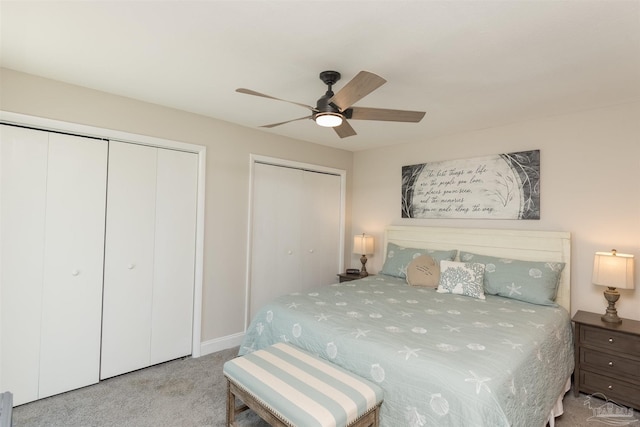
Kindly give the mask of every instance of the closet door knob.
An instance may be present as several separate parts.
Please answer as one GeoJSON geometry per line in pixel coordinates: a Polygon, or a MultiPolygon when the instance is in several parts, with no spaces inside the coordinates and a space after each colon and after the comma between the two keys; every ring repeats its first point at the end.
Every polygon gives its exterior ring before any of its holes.
{"type": "Polygon", "coordinates": [[[77,276],[79,275],[79,271],[78,270],[74,270],[71,272],[72,276],[77,276]]]}
{"type": "Polygon", "coordinates": [[[292,255],[293,252],[290,250],[286,253],[288,253],[288,255],[292,255]]]}
{"type": "Polygon", "coordinates": [[[131,270],[135,268],[135,265],[134,264],[130,264],[126,267],[130,270],[131,270]]]}
{"type": "Polygon", "coordinates": [[[309,253],[313,253],[315,251],[313,249],[309,249],[309,253]]]}

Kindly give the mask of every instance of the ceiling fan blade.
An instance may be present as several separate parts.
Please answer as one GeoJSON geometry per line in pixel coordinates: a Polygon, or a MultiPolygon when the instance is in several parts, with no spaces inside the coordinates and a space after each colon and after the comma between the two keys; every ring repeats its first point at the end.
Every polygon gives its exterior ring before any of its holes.
{"type": "Polygon", "coordinates": [[[271,124],[261,126],[259,127],[267,128],[271,128],[288,123],[301,120],[307,119],[311,119],[313,117],[311,116],[305,116],[307,117],[303,117],[282,122],[271,124]]]}
{"type": "Polygon", "coordinates": [[[342,124],[339,126],[333,128],[340,138],[343,138],[356,135],[355,131],[347,121],[348,120],[343,120],[342,124]]]}
{"type": "Polygon", "coordinates": [[[335,104],[342,111],[348,108],[355,103],[375,90],[386,82],[386,80],[379,76],[370,72],[365,71],[361,71],[332,97],[328,102],[335,104]]]}
{"type": "Polygon", "coordinates": [[[312,111],[317,111],[314,107],[304,104],[286,100],[278,98],[268,95],[257,92],[249,89],[243,88],[238,88],[235,92],[251,95],[258,96],[270,99],[277,100],[290,103],[293,104],[306,108],[312,111]]]}
{"type": "Polygon", "coordinates": [[[385,109],[358,107],[351,108],[351,114],[350,119],[359,120],[395,121],[396,122],[412,122],[416,123],[421,121],[425,114],[425,112],[401,110],[385,109]]]}

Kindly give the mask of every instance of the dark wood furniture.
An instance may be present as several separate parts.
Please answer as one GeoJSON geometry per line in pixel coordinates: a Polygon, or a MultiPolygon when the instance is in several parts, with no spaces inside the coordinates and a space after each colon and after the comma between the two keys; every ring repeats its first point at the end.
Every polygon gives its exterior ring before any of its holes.
{"type": "Polygon", "coordinates": [[[357,274],[340,273],[336,275],[339,277],[339,281],[340,283],[360,279],[364,276],[357,274]]]}
{"type": "Polygon", "coordinates": [[[621,324],[613,324],[602,322],[600,314],[578,311],[572,319],[575,323],[575,350],[574,393],[577,397],[580,391],[589,394],[600,393],[607,399],[620,404],[640,409],[640,321],[624,319],[621,324]]]}

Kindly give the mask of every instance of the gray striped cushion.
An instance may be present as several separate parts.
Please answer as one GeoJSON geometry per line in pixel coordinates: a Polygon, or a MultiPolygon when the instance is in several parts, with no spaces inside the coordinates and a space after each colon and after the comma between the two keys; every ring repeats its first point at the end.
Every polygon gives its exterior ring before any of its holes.
{"type": "Polygon", "coordinates": [[[239,387],[251,394],[273,413],[284,421],[295,426],[344,426],[348,425],[379,404],[383,398],[383,392],[380,387],[347,371],[287,343],[279,343],[266,348],[226,362],[223,369],[225,376],[239,387]]]}

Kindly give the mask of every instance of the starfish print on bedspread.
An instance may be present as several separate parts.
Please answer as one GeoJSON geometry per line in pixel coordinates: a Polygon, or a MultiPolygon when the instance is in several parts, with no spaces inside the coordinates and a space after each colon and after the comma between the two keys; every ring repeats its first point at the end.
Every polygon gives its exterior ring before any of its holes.
{"type": "Polygon", "coordinates": [[[354,334],[356,339],[357,339],[360,337],[366,337],[370,330],[366,330],[358,329],[355,331],[351,333],[354,334]]]}
{"type": "Polygon", "coordinates": [[[502,344],[510,345],[512,350],[516,350],[516,349],[522,352],[522,346],[523,344],[514,343],[511,341],[507,339],[502,340],[502,344]]]}
{"type": "Polygon", "coordinates": [[[412,349],[406,346],[404,346],[404,350],[399,350],[398,353],[404,353],[405,355],[405,360],[408,360],[411,356],[418,357],[417,352],[421,350],[420,348],[416,349],[412,349]]]}
{"type": "Polygon", "coordinates": [[[473,377],[474,378],[469,378],[465,379],[465,382],[470,382],[475,383],[476,389],[476,394],[479,394],[482,389],[484,389],[488,392],[491,393],[491,391],[487,384],[485,384],[486,382],[491,381],[491,378],[487,377],[480,377],[475,373],[473,371],[469,371],[473,377]]]}
{"type": "Polygon", "coordinates": [[[318,321],[318,322],[323,321],[329,320],[327,319],[332,316],[328,315],[327,315],[323,313],[320,314],[315,316],[318,321]]]}

